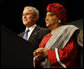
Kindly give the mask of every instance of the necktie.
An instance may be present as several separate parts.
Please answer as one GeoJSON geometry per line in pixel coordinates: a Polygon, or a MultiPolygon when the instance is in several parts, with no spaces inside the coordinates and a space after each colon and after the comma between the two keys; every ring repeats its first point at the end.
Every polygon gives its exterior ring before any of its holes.
{"type": "Polygon", "coordinates": [[[27,29],[25,32],[25,33],[23,37],[23,39],[27,40],[28,36],[28,32],[31,30],[27,29]]]}

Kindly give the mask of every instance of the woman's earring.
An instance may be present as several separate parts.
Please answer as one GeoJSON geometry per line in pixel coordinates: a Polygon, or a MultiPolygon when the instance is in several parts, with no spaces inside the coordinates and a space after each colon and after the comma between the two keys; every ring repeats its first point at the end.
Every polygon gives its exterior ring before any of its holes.
{"type": "Polygon", "coordinates": [[[61,23],[61,20],[57,21],[60,23],[61,23]]]}

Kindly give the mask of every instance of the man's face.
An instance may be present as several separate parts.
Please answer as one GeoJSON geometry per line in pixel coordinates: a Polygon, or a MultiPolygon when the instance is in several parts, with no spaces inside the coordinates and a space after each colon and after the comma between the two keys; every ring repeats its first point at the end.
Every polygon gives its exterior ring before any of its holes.
{"type": "Polygon", "coordinates": [[[56,15],[51,12],[47,12],[45,21],[46,23],[47,28],[48,27],[56,25],[58,26],[58,19],[56,15]]]}
{"type": "Polygon", "coordinates": [[[25,8],[23,11],[22,18],[23,24],[28,27],[32,27],[30,26],[34,25],[35,22],[34,18],[35,19],[33,14],[31,8],[25,8]]]}

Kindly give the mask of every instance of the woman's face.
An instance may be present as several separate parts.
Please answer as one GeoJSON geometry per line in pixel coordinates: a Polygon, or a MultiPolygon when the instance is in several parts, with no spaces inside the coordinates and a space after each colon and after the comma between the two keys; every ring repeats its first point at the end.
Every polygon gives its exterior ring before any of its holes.
{"type": "Polygon", "coordinates": [[[52,12],[47,12],[45,20],[47,28],[48,27],[55,26],[53,25],[59,26],[59,24],[58,20],[59,20],[57,16],[55,16],[57,15],[52,13],[52,12]]]}

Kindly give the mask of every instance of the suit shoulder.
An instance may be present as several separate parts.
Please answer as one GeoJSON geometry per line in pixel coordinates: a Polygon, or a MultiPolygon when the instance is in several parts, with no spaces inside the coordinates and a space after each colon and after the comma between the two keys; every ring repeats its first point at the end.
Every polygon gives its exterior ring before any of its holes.
{"type": "Polygon", "coordinates": [[[41,31],[49,31],[49,32],[51,31],[47,28],[43,28],[42,26],[41,31]]]}
{"type": "Polygon", "coordinates": [[[24,33],[24,31],[20,33],[19,32],[18,36],[23,37],[24,33]]]}
{"type": "Polygon", "coordinates": [[[49,31],[49,29],[47,28],[42,27],[38,26],[37,27],[42,31],[49,31]]]}
{"type": "Polygon", "coordinates": [[[40,27],[38,34],[39,32],[39,36],[41,33],[41,35],[45,35],[51,32],[48,28],[46,28],[40,27]]]}

